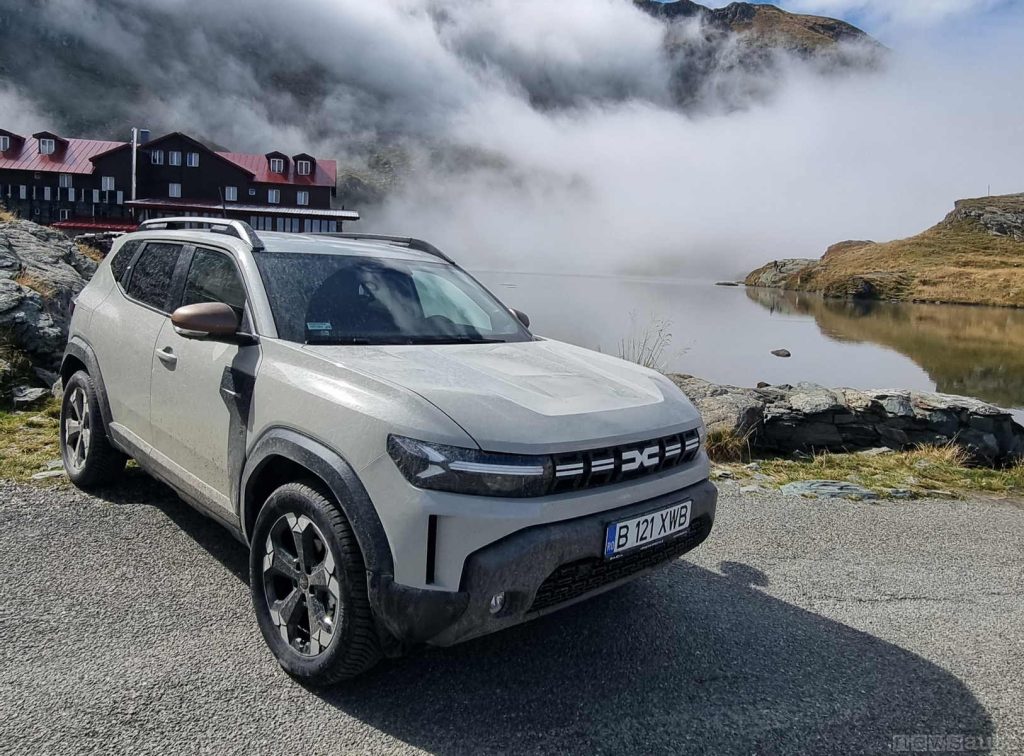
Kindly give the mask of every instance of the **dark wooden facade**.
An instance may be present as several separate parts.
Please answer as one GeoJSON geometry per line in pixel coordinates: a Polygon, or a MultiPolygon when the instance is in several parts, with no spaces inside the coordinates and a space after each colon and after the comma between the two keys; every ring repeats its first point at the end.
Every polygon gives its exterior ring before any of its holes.
{"type": "Polygon", "coordinates": [[[318,160],[305,153],[290,156],[277,152],[260,155],[214,151],[185,134],[175,132],[138,146],[135,202],[131,197],[132,158],[130,143],[72,139],[66,140],[43,131],[29,137],[0,130],[0,146],[6,143],[9,149],[0,153],[0,199],[9,210],[34,221],[66,227],[127,228],[146,218],[180,215],[228,216],[251,222],[259,228],[293,231],[340,230],[340,223],[358,219],[358,213],[331,208],[335,194],[336,168],[334,161],[318,160]],[[50,139],[59,140],[53,153],[43,154],[50,146],[50,139]]]}

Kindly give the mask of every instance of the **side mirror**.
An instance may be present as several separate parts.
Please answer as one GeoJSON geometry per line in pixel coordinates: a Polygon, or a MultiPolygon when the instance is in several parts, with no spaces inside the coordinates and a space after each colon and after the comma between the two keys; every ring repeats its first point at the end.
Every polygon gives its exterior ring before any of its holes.
{"type": "Polygon", "coordinates": [[[520,311],[513,308],[509,308],[511,313],[526,327],[529,328],[530,326],[530,319],[525,313],[520,311]]]}
{"type": "Polygon", "coordinates": [[[236,311],[227,304],[216,302],[209,302],[181,306],[172,313],[171,320],[176,332],[182,337],[200,340],[218,340],[235,341],[240,325],[240,319],[236,311]]]}

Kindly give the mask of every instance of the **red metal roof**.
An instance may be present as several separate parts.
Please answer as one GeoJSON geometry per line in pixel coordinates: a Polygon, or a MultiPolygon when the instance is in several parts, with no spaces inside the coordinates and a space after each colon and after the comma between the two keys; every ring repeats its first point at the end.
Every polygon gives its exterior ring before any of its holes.
{"type": "Polygon", "coordinates": [[[93,174],[94,165],[89,160],[94,156],[120,146],[125,143],[113,141],[78,139],[67,139],[67,148],[48,155],[39,154],[37,140],[31,137],[27,137],[20,148],[12,142],[12,149],[0,154],[0,169],[32,171],[47,171],[74,174],[93,174]]]}
{"type": "Polygon", "coordinates": [[[124,220],[108,219],[86,218],[55,222],[49,225],[55,228],[73,230],[100,231],[121,231],[125,232],[137,230],[138,225],[136,222],[124,220]]]}
{"type": "Polygon", "coordinates": [[[230,152],[217,152],[217,154],[253,174],[255,182],[274,184],[287,184],[301,186],[335,187],[337,175],[337,161],[316,159],[315,169],[311,175],[305,176],[295,174],[294,160],[288,159],[286,164],[287,172],[280,174],[270,172],[268,158],[264,155],[230,152]]]}
{"type": "Polygon", "coordinates": [[[321,217],[352,221],[359,220],[360,216],[358,211],[333,209],[288,206],[265,204],[258,205],[233,202],[222,203],[218,201],[198,200],[183,198],[147,198],[125,201],[127,206],[143,209],[168,210],[195,210],[220,214],[224,209],[234,212],[280,216],[321,217]]]}

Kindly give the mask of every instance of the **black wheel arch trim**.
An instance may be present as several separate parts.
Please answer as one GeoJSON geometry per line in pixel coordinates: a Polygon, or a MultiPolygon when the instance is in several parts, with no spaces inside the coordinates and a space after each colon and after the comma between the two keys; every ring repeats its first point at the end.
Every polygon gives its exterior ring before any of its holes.
{"type": "Polygon", "coordinates": [[[93,349],[85,340],[78,336],[72,336],[65,349],[60,368],[60,374],[63,384],[72,375],[68,371],[69,358],[73,358],[84,365],[93,383],[101,411],[104,430],[108,432],[112,417],[106,390],[98,360],[93,349]]]}
{"type": "Polygon", "coordinates": [[[365,566],[370,573],[393,575],[394,567],[392,552],[379,516],[365,488],[352,467],[343,457],[322,443],[291,429],[278,427],[265,431],[254,445],[245,462],[240,485],[239,522],[247,543],[251,537],[247,525],[249,515],[263,503],[255,500],[255,487],[260,473],[274,457],[282,457],[310,471],[327,485],[352,527],[364,559],[365,566]]]}

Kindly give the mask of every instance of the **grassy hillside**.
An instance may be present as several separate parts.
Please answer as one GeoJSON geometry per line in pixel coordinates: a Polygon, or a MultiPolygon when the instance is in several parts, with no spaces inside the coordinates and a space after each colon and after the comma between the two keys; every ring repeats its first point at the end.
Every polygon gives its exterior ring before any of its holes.
{"type": "MultiPolygon", "coordinates": [[[[780,288],[815,292],[834,297],[975,304],[1024,307],[1024,194],[958,201],[955,209],[939,224],[913,237],[885,243],[859,243],[833,246],[826,256],[782,278],[780,288]]],[[[747,285],[754,285],[775,264],[771,263],[747,276],[747,285]]]]}

